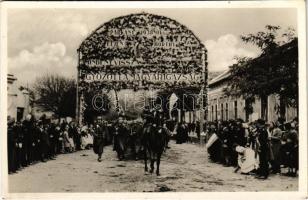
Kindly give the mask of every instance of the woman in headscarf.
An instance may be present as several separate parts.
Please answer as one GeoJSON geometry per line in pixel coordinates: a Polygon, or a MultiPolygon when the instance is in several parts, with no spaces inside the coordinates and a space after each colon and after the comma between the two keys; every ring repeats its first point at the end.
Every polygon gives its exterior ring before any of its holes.
{"type": "Polygon", "coordinates": [[[64,145],[65,153],[70,152],[72,152],[72,149],[70,141],[69,132],[68,133],[69,129],[69,127],[67,124],[64,129],[63,134],[64,145]]]}
{"type": "Polygon", "coordinates": [[[281,127],[280,129],[280,124],[278,121],[277,124],[273,123],[272,122],[273,130],[271,131],[270,142],[273,155],[273,157],[270,163],[271,163],[272,168],[272,172],[275,173],[280,173],[280,154],[282,134],[283,133],[281,127]]]}
{"type": "Polygon", "coordinates": [[[69,122],[68,129],[68,140],[70,144],[70,152],[74,152],[76,150],[75,145],[74,137],[75,138],[77,137],[74,135],[78,134],[76,133],[74,128],[73,126],[73,122],[71,122],[70,124],[69,122]]]}
{"type": "Polygon", "coordinates": [[[286,175],[291,176],[295,176],[297,175],[298,161],[298,135],[297,131],[292,128],[291,123],[286,123],[285,126],[285,133],[284,133],[282,138],[284,145],[284,155],[285,162],[284,162],[288,169],[288,171],[286,174],[286,175]]]}

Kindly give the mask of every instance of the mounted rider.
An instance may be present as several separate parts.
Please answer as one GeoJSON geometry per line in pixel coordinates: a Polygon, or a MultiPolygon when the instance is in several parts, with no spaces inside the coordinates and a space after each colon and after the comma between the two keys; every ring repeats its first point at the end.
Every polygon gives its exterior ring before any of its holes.
{"type": "Polygon", "coordinates": [[[164,113],[162,109],[155,109],[154,112],[154,124],[155,122],[156,126],[158,126],[162,127],[164,123],[165,119],[164,118],[164,113]]]}
{"type": "Polygon", "coordinates": [[[143,111],[142,115],[141,115],[144,121],[144,124],[148,124],[151,123],[151,124],[153,123],[154,115],[154,110],[149,108],[149,106],[145,106],[144,110],[143,111]]]}

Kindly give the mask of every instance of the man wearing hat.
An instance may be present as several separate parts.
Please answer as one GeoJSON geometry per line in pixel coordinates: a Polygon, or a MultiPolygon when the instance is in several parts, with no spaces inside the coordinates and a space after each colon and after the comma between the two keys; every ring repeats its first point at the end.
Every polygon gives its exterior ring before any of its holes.
{"type": "Polygon", "coordinates": [[[40,144],[39,142],[40,152],[40,158],[42,162],[46,162],[48,158],[49,149],[50,147],[50,143],[48,131],[48,123],[44,124],[43,121],[40,121],[39,124],[39,136],[40,144]]]}
{"type": "Polygon", "coordinates": [[[143,109],[142,115],[141,115],[143,119],[145,119],[151,115],[151,112],[149,106],[145,106],[144,111],[143,109]]]}
{"type": "Polygon", "coordinates": [[[97,123],[95,125],[94,134],[93,149],[96,155],[97,153],[98,157],[98,162],[99,162],[103,161],[101,159],[103,151],[103,150],[105,143],[106,136],[108,132],[108,130],[107,125],[105,121],[101,121],[103,122],[97,123]]]}
{"type": "Polygon", "coordinates": [[[148,110],[150,111],[146,112],[147,113],[143,115],[143,117],[145,124],[152,123],[154,123],[154,114],[153,110],[148,110]]]}
{"type": "Polygon", "coordinates": [[[257,132],[257,138],[259,145],[258,153],[259,155],[259,163],[260,161],[258,172],[256,178],[263,179],[267,179],[269,174],[269,164],[268,166],[269,158],[269,150],[268,137],[268,133],[265,127],[265,121],[262,119],[258,119],[256,124],[257,132]]]}
{"type": "Polygon", "coordinates": [[[23,146],[24,146],[23,141],[24,143],[24,134],[22,129],[22,125],[20,121],[17,121],[15,124],[14,129],[16,133],[17,138],[17,142],[16,155],[17,153],[16,159],[17,169],[24,167],[25,167],[25,154],[26,156],[23,146]]]}
{"type": "Polygon", "coordinates": [[[117,152],[118,156],[118,159],[121,160],[125,158],[126,140],[127,142],[128,136],[128,130],[125,124],[124,125],[124,120],[125,116],[122,114],[121,113],[117,122],[114,127],[114,148],[117,152]]]}
{"type": "Polygon", "coordinates": [[[163,124],[164,118],[164,114],[162,109],[157,109],[153,112],[155,112],[154,116],[155,120],[155,124],[158,126],[162,126],[163,124]]]}
{"type": "Polygon", "coordinates": [[[27,160],[27,164],[31,164],[34,160],[34,153],[35,149],[34,148],[34,130],[35,132],[34,123],[34,118],[32,115],[28,114],[23,122],[23,129],[25,136],[25,146],[27,147],[26,151],[27,160]]]}
{"type": "Polygon", "coordinates": [[[17,143],[17,136],[16,131],[14,126],[15,122],[15,119],[8,116],[7,122],[8,128],[8,133],[7,131],[8,136],[7,140],[8,144],[8,169],[9,173],[15,173],[17,170],[17,166],[16,162],[17,158],[16,159],[17,154],[16,149],[18,144],[17,143]]]}
{"type": "Polygon", "coordinates": [[[49,128],[48,126],[48,131],[50,143],[49,153],[50,159],[52,159],[53,160],[56,155],[56,145],[58,138],[56,136],[57,133],[56,128],[56,124],[53,122],[51,122],[49,128]]]}

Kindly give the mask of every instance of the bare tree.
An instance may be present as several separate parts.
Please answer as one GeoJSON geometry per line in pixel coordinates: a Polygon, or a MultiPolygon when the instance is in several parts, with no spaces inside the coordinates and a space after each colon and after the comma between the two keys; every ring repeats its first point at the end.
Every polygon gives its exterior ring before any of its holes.
{"type": "Polygon", "coordinates": [[[67,117],[65,116],[75,117],[76,99],[76,83],[74,79],[70,79],[56,74],[51,74],[53,75],[48,74],[36,79],[35,83],[33,87],[33,91],[35,95],[34,103],[39,107],[45,111],[49,111],[54,113],[58,117],[67,117]]]}

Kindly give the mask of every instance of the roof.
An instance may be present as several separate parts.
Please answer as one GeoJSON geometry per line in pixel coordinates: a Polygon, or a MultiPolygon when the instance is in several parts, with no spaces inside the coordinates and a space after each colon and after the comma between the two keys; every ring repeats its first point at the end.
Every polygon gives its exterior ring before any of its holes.
{"type": "MultiPolygon", "coordinates": [[[[292,41],[282,45],[278,47],[279,52],[273,55],[274,56],[280,56],[288,51],[295,50],[293,49],[297,50],[297,39],[292,40],[292,41]]],[[[208,85],[209,87],[222,81],[227,79],[231,74],[229,69],[228,69],[221,74],[217,76],[210,81],[209,81],[208,85]]],[[[261,55],[255,58],[251,61],[245,64],[248,64],[254,61],[260,60],[265,58],[268,55],[261,55]]]]}
{"type": "Polygon", "coordinates": [[[215,84],[223,80],[224,80],[230,76],[230,72],[229,69],[225,71],[221,74],[217,76],[210,81],[209,81],[208,85],[210,86],[215,84]]]}

